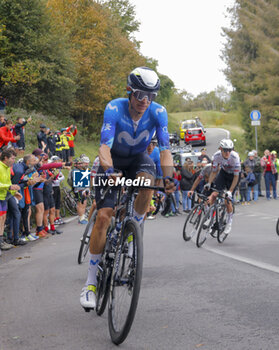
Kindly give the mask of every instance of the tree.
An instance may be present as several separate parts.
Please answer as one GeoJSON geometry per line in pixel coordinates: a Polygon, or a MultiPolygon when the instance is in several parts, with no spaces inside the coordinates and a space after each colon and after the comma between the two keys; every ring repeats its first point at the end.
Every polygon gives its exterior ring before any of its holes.
{"type": "Polygon", "coordinates": [[[261,110],[263,116],[261,130],[259,134],[259,143],[262,148],[265,148],[275,144],[279,147],[276,134],[279,129],[278,125],[279,115],[279,100],[278,96],[279,84],[279,5],[278,1],[272,0],[249,0],[243,1],[237,0],[235,5],[230,11],[232,18],[232,28],[223,30],[228,39],[223,52],[223,57],[228,66],[225,73],[232,84],[234,88],[234,96],[237,100],[243,115],[243,124],[246,134],[246,138],[251,146],[253,141],[253,131],[249,119],[249,114],[252,109],[257,109],[261,110]]]}
{"type": "Polygon", "coordinates": [[[0,24],[2,29],[1,34],[1,42],[5,42],[4,52],[2,56],[3,47],[1,50],[0,81],[0,93],[8,98],[10,105],[21,107],[27,109],[33,109],[59,115],[62,115],[70,112],[75,90],[75,86],[74,79],[75,73],[69,49],[64,36],[58,25],[53,23],[43,0],[0,0],[0,14],[1,12],[0,24]]]}
{"type": "Polygon", "coordinates": [[[129,0],[107,0],[109,1],[104,1],[105,6],[108,7],[114,20],[118,22],[122,32],[124,34],[130,39],[136,42],[133,36],[133,33],[138,31],[139,30],[140,22],[136,19],[135,6],[130,4],[129,0]]]}

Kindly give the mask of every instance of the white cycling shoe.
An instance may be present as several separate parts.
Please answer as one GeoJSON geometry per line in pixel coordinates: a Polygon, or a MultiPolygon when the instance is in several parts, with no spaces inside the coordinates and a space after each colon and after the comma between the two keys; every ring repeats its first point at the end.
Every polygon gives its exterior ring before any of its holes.
{"type": "Polygon", "coordinates": [[[226,225],[224,232],[225,234],[229,234],[231,232],[232,226],[232,220],[231,221],[230,219],[226,225]]]}
{"type": "Polygon", "coordinates": [[[80,303],[82,307],[86,310],[87,309],[95,309],[96,305],[96,287],[93,285],[88,285],[83,288],[80,297],[80,303]]]}

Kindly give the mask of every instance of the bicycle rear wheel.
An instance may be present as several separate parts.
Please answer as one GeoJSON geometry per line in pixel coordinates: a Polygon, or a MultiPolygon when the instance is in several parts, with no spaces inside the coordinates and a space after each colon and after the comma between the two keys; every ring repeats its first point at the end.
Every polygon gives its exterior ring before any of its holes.
{"type": "Polygon", "coordinates": [[[227,237],[229,235],[225,233],[224,232],[226,226],[227,220],[227,211],[225,205],[222,205],[219,209],[219,223],[217,233],[217,239],[219,243],[223,243],[227,237]]]}
{"type": "Polygon", "coordinates": [[[199,227],[197,235],[196,242],[197,247],[201,247],[204,243],[206,240],[209,233],[211,229],[212,221],[211,210],[209,210],[205,215],[199,227]]]}
{"type": "Polygon", "coordinates": [[[278,236],[279,234],[279,218],[278,218],[276,226],[276,232],[278,236]]]}
{"type": "Polygon", "coordinates": [[[129,332],[133,322],[138,302],[142,275],[143,253],[142,233],[138,224],[133,220],[128,220],[125,225],[122,232],[122,238],[117,248],[111,278],[109,302],[108,318],[110,335],[113,343],[118,345],[122,343],[126,338],[129,332]]]}
{"type": "Polygon", "coordinates": [[[198,229],[199,225],[201,221],[202,215],[203,213],[202,208],[200,204],[199,204],[195,206],[188,215],[185,222],[183,229],[183,237],[185,241],[188,241],[194,236],[198,229]]]}
{"type": "Polygon", "coordinates": [[[82,237],[79,251],[78,256],[78,264],[82,264],[86,256],[89,249],[89,245],[91,234],[96,218],[97,214],[97,210],[95,210],[92,215],[89,221],[86,226],[85,230],[82,237]]]}

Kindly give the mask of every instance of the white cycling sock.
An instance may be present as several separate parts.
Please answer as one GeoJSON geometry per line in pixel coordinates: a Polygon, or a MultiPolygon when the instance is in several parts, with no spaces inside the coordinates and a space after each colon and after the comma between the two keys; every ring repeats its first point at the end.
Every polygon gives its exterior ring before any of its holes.
{"type": "Polygon", "coordinates": [[[233,216],[233,212],[229,213],[228,214],[228,221],[231,222],[232,222],[233,216]]]}
{"type": "Polygon", "coordinates": [[[138,214],[134,208],[134,219],[138,222],[139,226],[143,221],[145,214],[138,214]]]}
{"type": "Polygon", "coordinates": [[[101,259],[101,255],[103,254],[91,254],[90,252],[90,258],[88,272],[88,277],[86,282],[86,286],[91,285],[95,285],[96,287],[97,281],[97,276],[96,278],[98,265],[101,259]]]}
{"type": "Polygon", "coordinates": [[[79,217],[79,221],[81,221],[85,219],[85,215],[84,214],[80,216],[79,217]]]}

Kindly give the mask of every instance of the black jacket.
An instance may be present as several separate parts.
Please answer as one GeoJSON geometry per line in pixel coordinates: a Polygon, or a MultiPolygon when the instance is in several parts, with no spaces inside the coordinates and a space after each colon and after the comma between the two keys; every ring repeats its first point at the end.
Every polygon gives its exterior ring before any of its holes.
{"type": "Polygon", "coordinates": [[[184,191],[187,191],[191,189],[193,183],[195,178],[193,174],[183,167],[182,167],[181,171],[181,175],[182,177],[180,183],[180,189],[184,191]]]}

